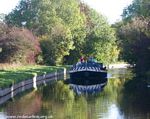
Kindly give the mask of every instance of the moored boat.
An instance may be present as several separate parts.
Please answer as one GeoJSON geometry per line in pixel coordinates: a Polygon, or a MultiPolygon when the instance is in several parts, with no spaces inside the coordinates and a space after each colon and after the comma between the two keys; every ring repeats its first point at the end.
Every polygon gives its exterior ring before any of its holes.
{"type": "Polygon", "coordinates": [[[104,67],[102,63],[92,62],[79,62],[74,65],[73,66],[70,71],[69,74],[70,72],[70,82],[71,84],[82,85],[90,85],[103,84],[107,82],[107,72],[106,67],[104,67]]]}

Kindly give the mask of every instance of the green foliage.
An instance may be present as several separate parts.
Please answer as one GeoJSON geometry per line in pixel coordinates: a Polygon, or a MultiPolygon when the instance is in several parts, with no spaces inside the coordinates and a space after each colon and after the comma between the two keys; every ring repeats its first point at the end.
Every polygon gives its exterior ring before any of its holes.
{"type": "Polygon", "coordinates": [[[10,25],[15,25],[20,27],[22,26],[26,27],[31,30],[39,37],[43,54],[44,62],[48,64],[55,65],[62,64],[60,63],[64,62],[68,64],[71,63],[76,62],[78,58],[82,55],[87,56],[93,55],[95,57],[100,61],[107,63],[113,62],[117,60],[118,53],[114,31],[108,24],[106,20],[103,16],[98,14],[97,12],[90,8],[86,5],[77,0],[38,0],[21,0],[19,5],[12,12],[6,16],[6,22],[10,25]]]}
{"type": "Polygon", "coordinates": [[[83,14],[84,14],[85,18],[85,25],[81,31],[79,32],[83,34],[82,37],[78,38],[80,39],[74,40],[75,48],[75,49],[70,52],[69,58],[67,57],[71,63],[75,63],[79,58],[79,57],[83,56],[87,57],[92,56],[98,59],[98,61],[100,61],[106,64],[111,63],[117,61],[119,51],[116,44],[115,33],[113,29],[111,27],[107,22],[106,18],[85,4],[84,3],[80,3],[80,9],[83,14]]]}
{"type": "Polygon", "coordinates": [[[36,63],[42,65],[44,64],[43,57],[42,53],[39,53],[36,57],[36,63]]]}
{"type": "Polygon", "coordinates": [[[123,55],[122,55],[124,59],[125,60],[131,64],[136,64],[135,69],[136,67],[136,72],[138,77],[145,77],[147,80],[148,76],[147,78],[146,74],[150,69],[149,67],[150,63],[149,58],[150,60],[150,48],[149,50],[150,44],[150,34],[149,23],[149,19],[137,18],[135,19],[133,19],[132,22],[128,23],[120,28],[119,35],[121,42],[121,46],[123,49],[121,51],[123,55]]]}
{"type": "Polygon", "coordinates": [[[0,27],[0,46],[1,50],[0,55],[0,62],[3,63],[33,63],[35,62],[35,58],[36,56],[40,51],[39,43],[38,43],[37,39],[29,30],[16,28],[17,27],[9,28],[3,24],[1,24],[0,27]]]}
{"type": "Polygon", "coordinates": [[[85,11],[82,11],[85,13],[86,17],[86,37],[83,49],[83,54],[87,56],[93,56],[95,57],[100,61],[104,62],[106,64],[113,62],[117,60],[117,58],[119,51],[116,44],[115,32],[114,31],[111,27],[107,22],[106,18],[99,14],[94,10],[86,7],[85,11]]]}
{"type": "Polygon", "coordinates": [[[36,3],[40,0],[21,0],[18,6],[7,15],[6,14],[5,21],[8,25],[18,26],[16,27],[21,27],[23,26],[33,30],[37,30],[37,26],[39,22],[37,18],[38,16],[38,10],[36,6],[39,5],[36,3]],[[23,22],[25,22],[24,26],[23,23],[23,22]]]}
{"type": "Polygon", "coordinates": [[[80,12],[79,6],[79,2],[75,0],[54,0],[56,1],[50,0],[21,0],[20,4],[17,6],[15,10],[11,12],[7,17],[6,15],[6,22],[9,24],[18,26],[22,26],[21,22],[25,22],[27,23],[23,26],[33,30],[33,32],[38,35],[40,40],[41,40],[41,44],[45,63],[52,64],[52,65],[61,64],[63,60],[64,56],[69,55],[69,51],[73,49],[74,48],[73,44],[75,38],[82,36],[77,34],[83,34],[79,32],[82,27],[84,22],[84,18],[82,14],[80,12]]]}
{"type": "Polygon", "coordinates": [[[58,81],[55,87],[55,96],[53,96],[57,99],[60,99],[58,100],[63,102],[67,101],[68,103],[69,100],[73,101],[75,97],[74,93],[72,93],[74,92],[70,90],[70,86],[69,85],[65,85],[62,81],[58,81]]]}
{"type": "Polygon", "coordinates": [[[150,5],[149,0],[133,0],[132,4],[130,5],[126,8],[124,10],[122,15],[124,20],[128,20],[126,21],[130,20],[135,17],[149,17],[150,15],[150,10],[149,9],[150,5]]]}
{"type": "MultiPolygon", "coordinates": [[[[115,24],[116,30],[117,30],[118,42],[120,46],[121,50],[121,55],[123,58],[125,60],[132,64],[136,64],[138,65],[140,61],[139,60],[139,59],[144,61],[144,59],[146,64],[148,56],[148,52],[150,51],[146,50],[149,46],[148,40],[150,36],[149,23],[149,17],[150,13],[149,9],[150,3],[149,5],[149,0],[133,0],[132,4],[125,8],[122,15],[123,17],[123,21],[119,23],[115,24]],[[146,60],[145,57],[146,57],[147,57],[146,60]],[[142,57],[144,58],[140,58],[141,57],[142,57]]],[[[140,69],[143,70],[143,69],[144,68],[140,69]]]]}
{"type": "Polygon", "coordinates": [[[117,41],[118,44],[120,48],[120,58],[126,61],[134,66],[134,74],[135,72],[134,80],[129,81],[125,86],[128,89],[134,91],[131,93],[139,94],[147,91],[147,84],[149,84],[149,80],[150,76],[149,74],[150,68],[149,69],[150,63],[150,26],[150,17],[149,19],[150,13],[149,9],[150,3],[149,5],[149,0],[133,0],[132,4],[125,8],[122,15],[123,16],[123,20],[122,21],[115,24],[113,26],[116,30],[118,40],[117,41]]]}
{"type": "Polygon", "coordinates": [[[70,30],[69,30],[62,25],[60,24],[56,25],[58,26],[53,27],[51,36],[45,36],[41,37],[41,46],[43,53],[45,61],[45,63],[53,65],[61,64],[62,60],[64,56],[69,54],[69,49],[72,49],[73,47],[73,41],[71,41],[71,35],[70,30]]]}

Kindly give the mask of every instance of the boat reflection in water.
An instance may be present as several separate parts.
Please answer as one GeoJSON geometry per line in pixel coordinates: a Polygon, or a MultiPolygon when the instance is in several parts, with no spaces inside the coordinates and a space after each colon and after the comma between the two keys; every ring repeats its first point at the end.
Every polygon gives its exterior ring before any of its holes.
{"type": "Polygon", "coordinates": [[[69,73],[70,75],[69,83],[71,88],[78,94],[85,93],[96,93],[102,91],[102,90],[107,83],[107,72],[106,67],[104,67],[102,63],[92,62],[78,62],[77,64],[73,65],[73,66],[70,71],[69,73]]]}
{"type": "Polygon", "coordinates": [[[98,93],[102,91],[107,82],[104,82],[106,83],[92,85],[82,85],[70,84],[71,89],[73,89],[73,91],[79,95],[83,93],[87,94],[85,93],[93,94],[98,93]]]}

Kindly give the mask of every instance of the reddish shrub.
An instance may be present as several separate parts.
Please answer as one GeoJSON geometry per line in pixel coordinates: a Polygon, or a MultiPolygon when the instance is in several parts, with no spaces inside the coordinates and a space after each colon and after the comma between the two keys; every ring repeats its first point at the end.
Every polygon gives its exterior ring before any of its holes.
{"type": "Polygon", "coordinates": [[[37,37],[32,34],[32,32],[26,29],[22,29],[14,27],[13,28],[9,28],[5,25],[6,28],[4,30],[4,26],[0,25],[0,31],[2,31],[0,35],[0,49],[1,47],[0,54],[0,62],[3,63],[35,63],[36,59],[36,56],[41,52],[40,45],[37,39],[37,37]]]}

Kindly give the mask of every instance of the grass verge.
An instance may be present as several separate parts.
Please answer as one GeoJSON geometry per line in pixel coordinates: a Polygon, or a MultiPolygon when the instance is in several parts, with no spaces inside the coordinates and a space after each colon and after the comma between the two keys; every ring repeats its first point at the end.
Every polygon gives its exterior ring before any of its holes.
{"type": "Polygon", "coordinates": [[[63,67],[49,66],[33,65],[29,65],[31,66],[21,66],[11,67],[11,66],[6,68],[0,69],[0,89],[7,88],[5,87],[9,87],[13,84],[15,84],[24,80],[26,80],[32,78],[33,78],[34,75],[43,75],[44,73],[48,73],[53,72],[57,70],[62,68],[63,67]]]}

